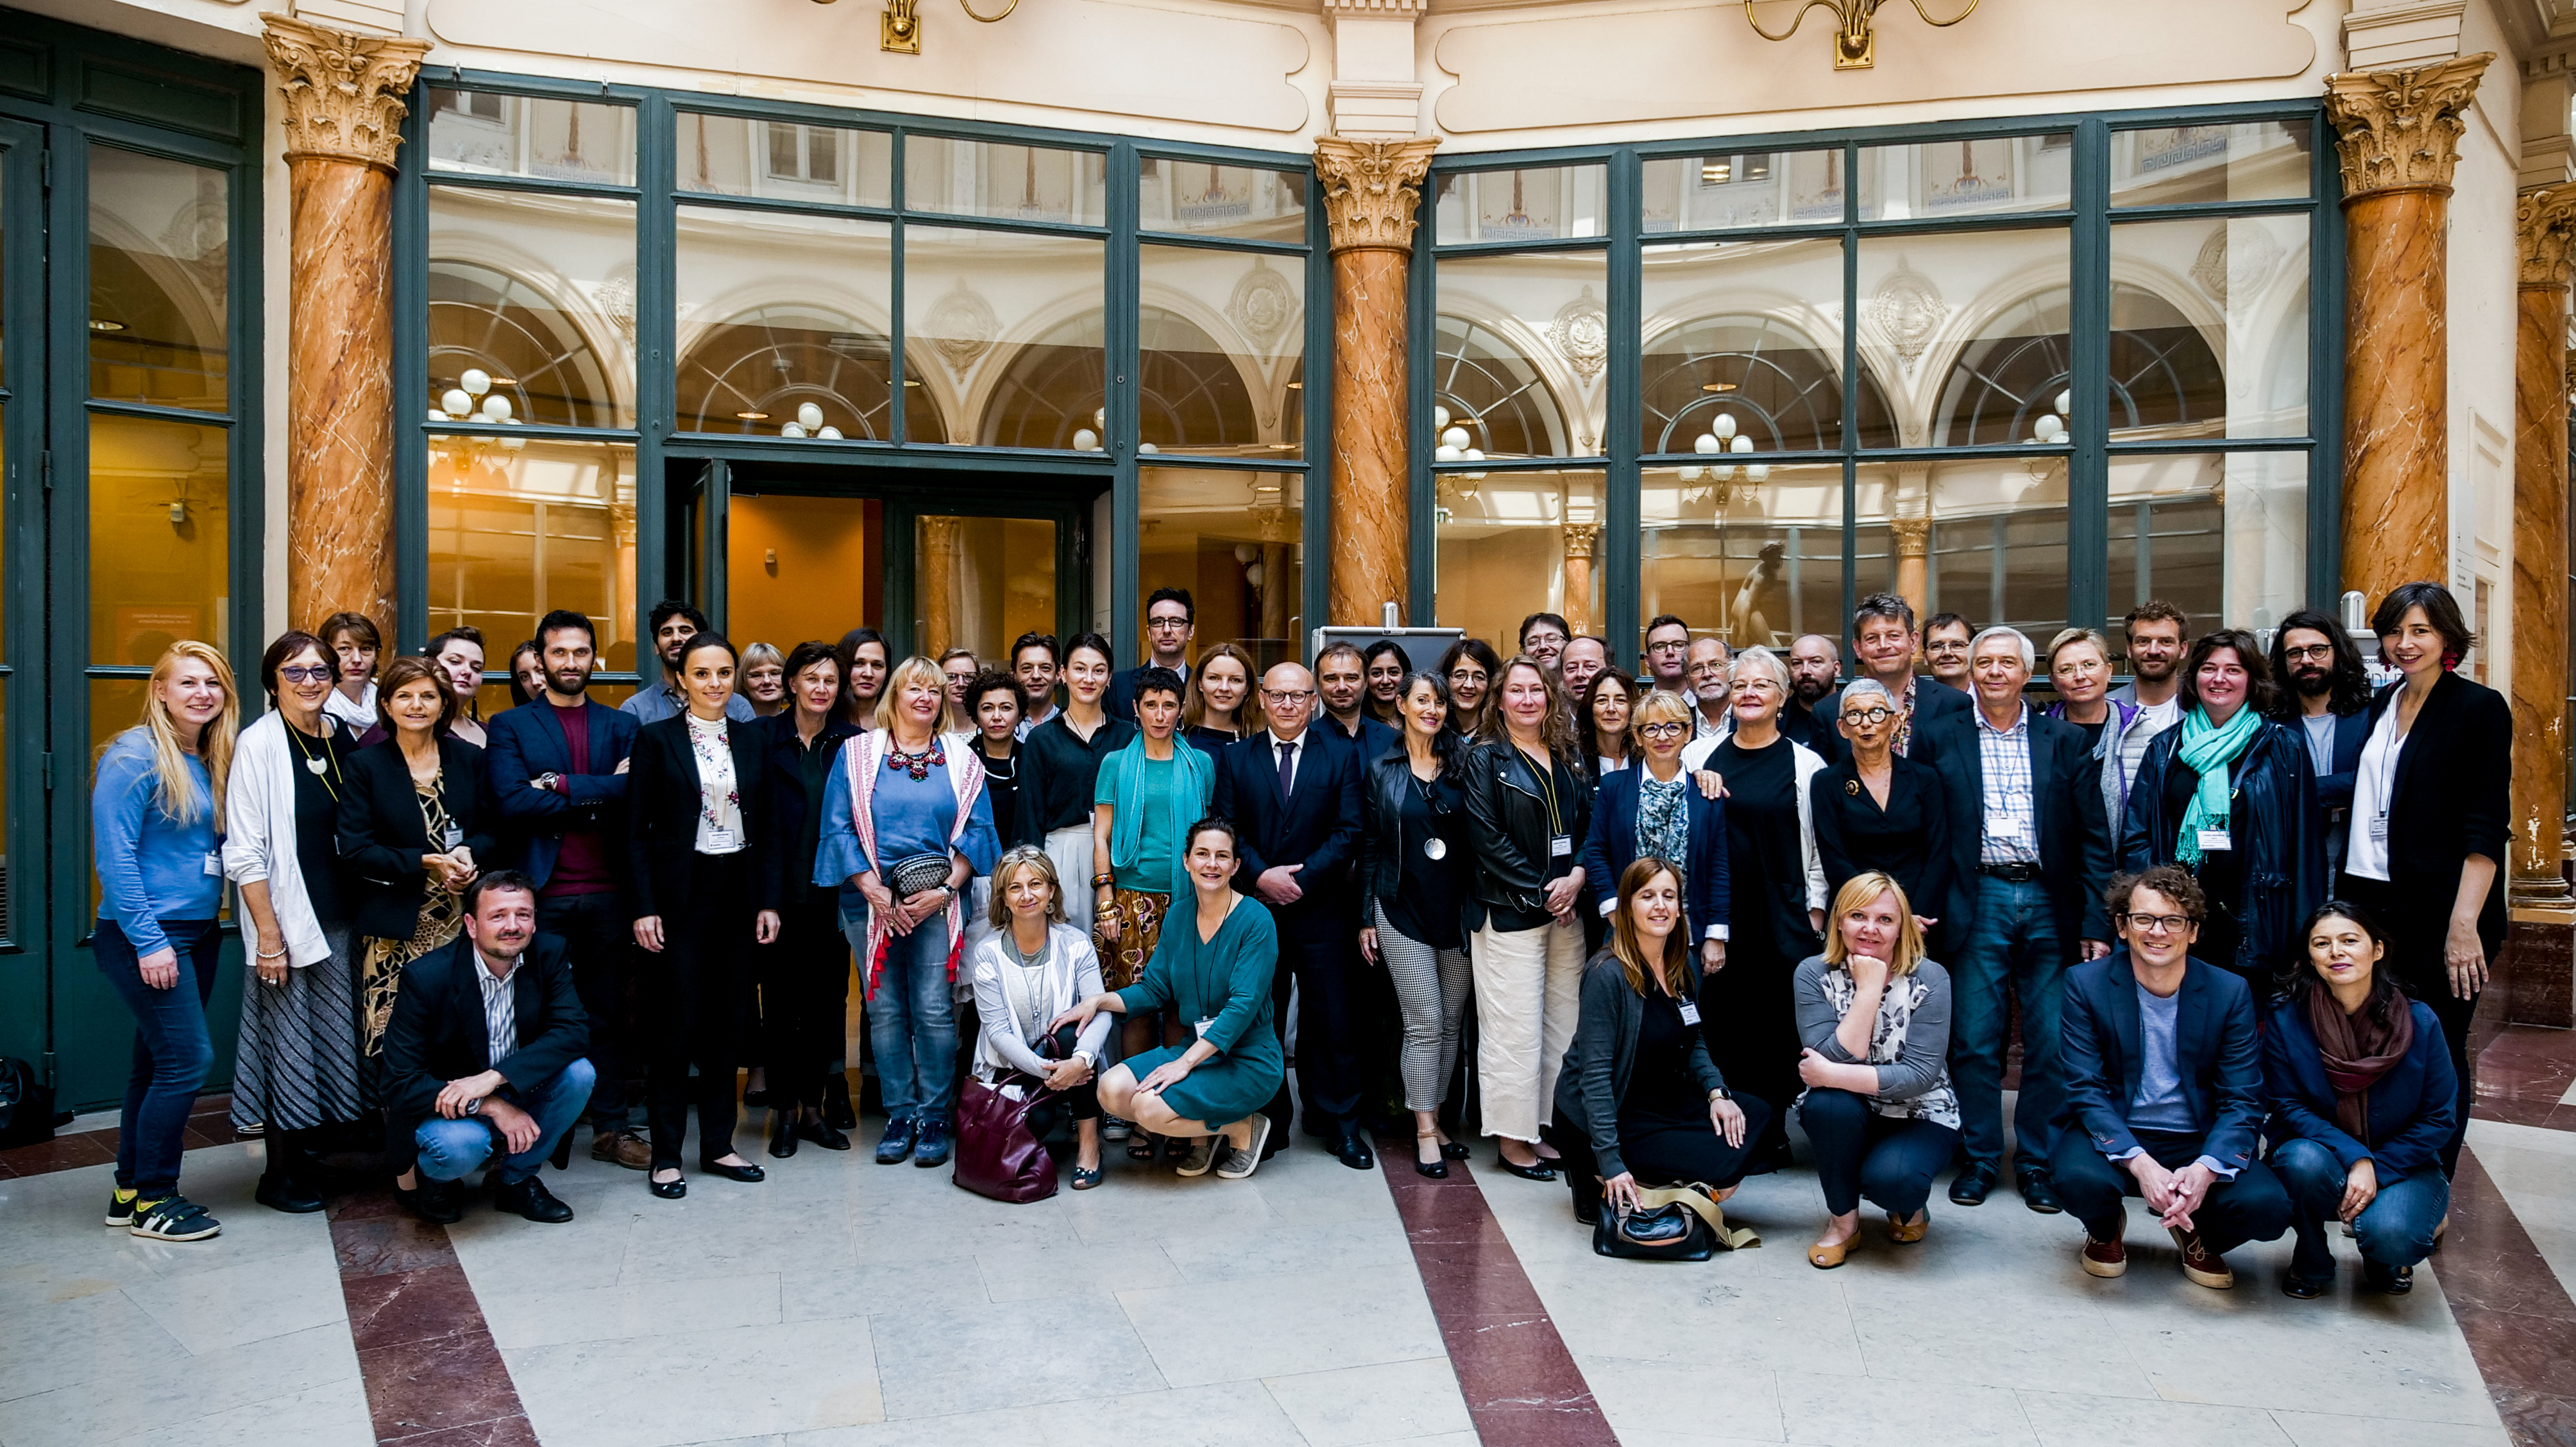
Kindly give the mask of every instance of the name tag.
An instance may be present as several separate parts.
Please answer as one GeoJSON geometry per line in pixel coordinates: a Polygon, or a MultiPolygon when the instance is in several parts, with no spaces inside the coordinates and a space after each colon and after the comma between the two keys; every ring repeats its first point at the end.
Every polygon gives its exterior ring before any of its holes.
{"type": "Polygon", "coordinates": [[[1693,1001],[1686,999],[1678,1001],[1681,1021],[1688,1027],[1697,1027],[1701,1024],[1702,1016],[1700,1010],[1693,1001]]]}
{"type": "Polygon", "coordinates": [[[209,877],[221,877],[223,873],[220,853],[210,852],[204,855],[202,863],[203,873],[209,877]]]}
{"type": "Polygon", "coordinates": [[[2370,826],[2370,837],[2375,841],[2384,842],[2389,838],[2387,812],[2383,809],[2373,817],[2370,826]]]}
{"type": "Polygon", "coordinates": [[[1203,1040],[1214,1023],[1214,1019],[1210,1017],[1204,1017],[1194,1021],[1194,1027],[1197,1037],[1203,1040]]]}
{"type": "Polygon", "coordinates": [[[1558,858],[1570,856],[1572,852],[1572,841],[1570,835],[1552,835],[1549,846],[1550,858],[1558,858]]]}
{"type": "Polygon", "coordinates": [[[2232,850],[2231,832],[2225,828],[2204,828],[2197,830],[2199,847],[2204,853],[2232,850]]]}
{"type": "Polygon", "coordinates": [[[460,827],[450,822],[441,832],[442,849],[453,850],[463,842],[464,837],[460,827]]]}
{"type": "Polygon", "coordinates": [[[737,831],[729,828],[710,828],[707,834],[706,853],[728,853],[737,851],[742,847],[737,831]]]}

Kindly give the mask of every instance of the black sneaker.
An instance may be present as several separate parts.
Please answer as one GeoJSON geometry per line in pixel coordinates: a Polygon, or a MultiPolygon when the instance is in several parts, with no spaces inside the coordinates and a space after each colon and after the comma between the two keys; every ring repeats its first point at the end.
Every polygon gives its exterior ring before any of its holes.
{"type": "Polygon", "coordinates": [[[220,1234],[221,1224],[202,1207],[174,1193],[153,1203],[136,1200],[129,1231],[133,1236],[170,1241],[196,1241],[220,1234]]]}
{"type": "Polygon", "coordinates": [[[125,1228],[131,1226],[138,1193],[132,1190],[112,1188],[110,1205],[104,1219],[104,1225],[113,1228],[125,1228]]]}
{"type": "Polygon", "coordinates": [[[532,1176],[523,1181],[498,1183],[493,1190],[493,1204],[497,1211],[518,1215],[532,1222],[555,1224],[570,1222],[575,1214],[572,1208],[549,1192],[540,1177],[532,1176]]]}
{"type": "Polygon", "coordinates": [[[949,1124],[945,1120],[931,1119],[921,1123],[919,1134],[913,1156],[913,1163],[918,1167],[933,1168],[946,1164],[950,1157],[952,1146],[949,1124]]]}

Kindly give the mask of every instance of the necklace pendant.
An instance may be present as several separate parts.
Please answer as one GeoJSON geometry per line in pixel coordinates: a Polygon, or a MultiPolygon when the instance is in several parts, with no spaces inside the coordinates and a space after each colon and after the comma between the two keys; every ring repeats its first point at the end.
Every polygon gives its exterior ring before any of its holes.
{"type": "Polygon", "coordinates": [[[308,771],[317,776],[323,775],[326,771],[327,766],[325,760],[321,758],[309,758],[304,761],[308,771]]]}

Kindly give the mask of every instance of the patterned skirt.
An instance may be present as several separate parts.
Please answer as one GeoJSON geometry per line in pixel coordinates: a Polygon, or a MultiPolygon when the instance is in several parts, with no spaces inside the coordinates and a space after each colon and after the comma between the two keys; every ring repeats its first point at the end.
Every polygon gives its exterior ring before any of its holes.
{"type": "Polygon", "coordinates": [[[363,1038],[367,1056],[381,1056],[383,1033],[388,1026],[404,965],[452,942],[460,933],[464,916],[463,896],[449,891],[433,878],[425,882],[424,899],[413,936],[405,940],[368,939],[361,975],[363,1038]]]}
{"type": "Polygon", "coordinates": [[[1171,899],[1169,894],[1137,891],[1115,886],[1109,914],[1119,923],[1119,937],[1114,943],[1094,938],[1100,952],[1105,988],[1112,990],[1122,989],[1137,982],[1156,949],[1171,899]]]}
{"type": "Polygon", "coordinates": [[[245,968],[230,1117],[237,1128],[264,1123],[269,1131],[296,1131],[358,1119],[364,1110],[360,1081],[358,993],[349,926],[325,923],[322,930],[330,949],[329,958],[289,970],[282,986],[263,985],[255,969],[245,968]]]}

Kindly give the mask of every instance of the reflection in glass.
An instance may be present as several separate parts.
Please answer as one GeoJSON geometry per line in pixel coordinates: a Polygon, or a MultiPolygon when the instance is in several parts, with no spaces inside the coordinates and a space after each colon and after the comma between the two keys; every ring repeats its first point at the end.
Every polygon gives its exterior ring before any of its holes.
{"type": "Polygon", "coordinates": [[[677,185],[681,190],[883,207],[891,204],[892,137],[884,132],[684,111],[677,116],[677,185]]]}
{"type": "Polygon", "coordinates": [[[911,225],[904,228],[906,342],[925,386],[907,393],[907,441],[1090,450],[1102,446],[1105,381],[1102,326],[1104,245],[1097,239],[911,225]],[[936,409],[923,419],[911,416],[910,403],[927,391],[936,409]]]}
{"type": "Polygon", "coordinates": [[[2113,287],[2112,425],[2114,440],[2305,435],[2308,429],[2309,217],[2297,215],[2142,222],[2113,228],[2112,247],[2113,287]]]}
{"type": "Polygon", "coordinates": [[[1159,450],[1235,456],[1294,457],[1301,453],[1301,384],[1304,334],[1303,269],[1294,259],[1204,249],[1146,245],[1140,249],[1142,278],[1140,440],[1159,450]]]}
{"type": "Polygon", "coordinates": [[[1844,153],[1840,147],[1825,150],[1734,153],[1646,159],[1643,164],[1642,229],[1646,234],[1796,224],[1840,224],[1845,218],[1844,153]]]}
{"type": "Polygon", "coordinates": [[[1442,473],[1437,476],[1436,621],[1492,643],[1505,657],[1517,651],[1519,620],[1541,608],[1564,615],[1576,633],[1598,633],[1604,616],[1599,544],[1604,512],[1604,474],[1596,469],[1534,472],[1442,473]]]}
{"type": "Polygon", "coordinates": [[[1689,620],[1695,635],[1714,634],[1738,649],[1754,644],[1783,648],[1807,631],[1841,636],[1842,467],[1722,465],[1647,470],[1642,474],[1640,618],[1672,613],[1689,620]]]}
{"type": "Polygon", "coordinates": [[[1242,645],[1262,667],[1303,656],[1302,474],[1201,470],[1153,466],[1140,469],[1139,597],[1165,586],[1190,590],[1196,606],[1198,654],[1226,641],[1242,645]]]}
{"type": "Polygon", "coordinates": [[[2175,126],[2113,132],[2111,139],[2112,204],[2124,206],[2307,198],[2312,192],[2312,122],[2303,118],[2279,120],[2175,126]]]}
{"type": "Polygon", "coordinates": [[[2172,602],[2191,616],[2193,635],[2221,625],[2264,629],[2305,604],[2307,517],[2306,456],[2295,451],[2227,454],[2115,456],[2110,463],[2110,549],[2107,611],[2114,623],[2137,604],[2153,598],[2172,602]]]}
{"type": "Polygon", "coordinates": [[[89,147],[89,386],[92,397],[218,412],[228,410],[229,183],[223,170],[94,144],[89,147]]]}
{"type": "Polygon", "coordinates": [[[905,139],[905,209],[914,211],[1099,225],[1105,217],[1105,156],[1100,153],[911,134],[905,139]]]}
{"type": "Polygon", "coordinates": [[[981,659],[1007,660],[1011,642],[1026,632],[1057,632],[1057,528],[1052,520],[922,514],[915,521],[913,651],[934,657],[952,647],[970,648],[981,659]]]}
{"type": "Polygon", "coordinates": [[[1866,221],[2066,208],[2071,196],[2072,133],[2060,133],[2015,137],[1991,137],[1861,148],[1858,163],[1859,219],[1866,221]]]}
{"type": "Polygon", "coordinates": [[[633,427],[636,205],[621,199],[432,186],[429,211],[429,395],[423,404],[440,420],[517,421],[547,425],[633,427]],[[469,372],[480,372],[486,389],[476,394],[469,372]]]}
{"type": "Polygon", "coordinates": [[[1139,206],[1142,229],[1300,243],[1306,238],[1307,176],[1302,173],[1171,158],[1147,156],[1140,159],[1139,206]]]}
{"type": "Polygon", "coordinates": [[[630,632],[635,603],[634,451],[631,445],[557,442],[506,437],[432,437],[429,442],[428,610],[432,632],[468,623],[482,630],[497,660],[508,643],[531,636],[537,620],[553,608],[569,608],[586,614],[597,628],[601,671],[630,671],[638,661],[630,632]]]}
{"type": "MultiPolygon", "coordinates": [[[[684,207],[677,208],[678,429],[687,431],[890,440],[890,227],[887,223],[826,216],[684,207]]],[[[916,384],[908,396],[916,434],[940,429],[936,403],[916,384]]]]}
{"type": "Polygon", "coordinates": [[[1492,242],[1606,236],[1606,166],[1597,164],[1468,172],[1444,172],[1433,176],[1437,243],[1492,242]]]}
{"type": "MultiPolygon", "coordinates": [[[[1643,252],[1642,312],[1646,337],[1643,366],[1644,448],[1647,453],[1824,450],[1842,447],[1841,328],[1842,243],[1837,240],[1649,246],[1643,252]]],[[[1874,377],[1863,376],[1859,416],[1864,447],[1894,444],[1893,415],[1874,377]]]]}
{"type": "Polygon", "coordinates": [[[88,498],[89,663],[149,666],[176,640],[195,638],[223,648],[228,638],[229,433],[221,427],[99,414],[90,417],[88,498]]]}
{"type": "Polygon", "coordinates": [[[1435,405],[1449,414],[1436,441],[1493,457],[1590,455],[1599,451],[1609,342],[1606,312],[1606,256],[1598,251],[1447,258],[1437,264],[1438,306],[1433,377],[1435,405]],[[1451,432],[1464,432],[1464,442],[1450,440],[1451,432]]]}
{"type": "Polygon", "coordinates": [[[533,97],[434,86],[426,88],[429,102],[428,163],[433,170],[631,186],[635,179],[635,112],[633,106],[553,97],[533,97]]]}
{"type": "Polygon", "coordinates": [[[1899,494],[1910,497],[1920,488],[1929,492],[1928,593],[1921,603],[1924,616],[1943,611],[1961,612],[1979,629],[1999,623],[2017,627],[2041,647],[2065,625],[2069,569],[2067,542],[2067,458],[2054,453],[2022,457],[1942,463],[1923,470],[1919,483],[1912,468],[1896,469],[1899,494]]]}
{"type": "Polygon", "coordinates": [[[2041,229],[1863,238],[1858,259],[1859,353],[1869,375],[1884,383],[1896,415],[1896,445],[1911,447],[2016,443],[2036,435],[2044,412],[2066,421],[2056,396],[2067,388],[2067,286],[2070,241],[2065,227],[2041,229]]]}

